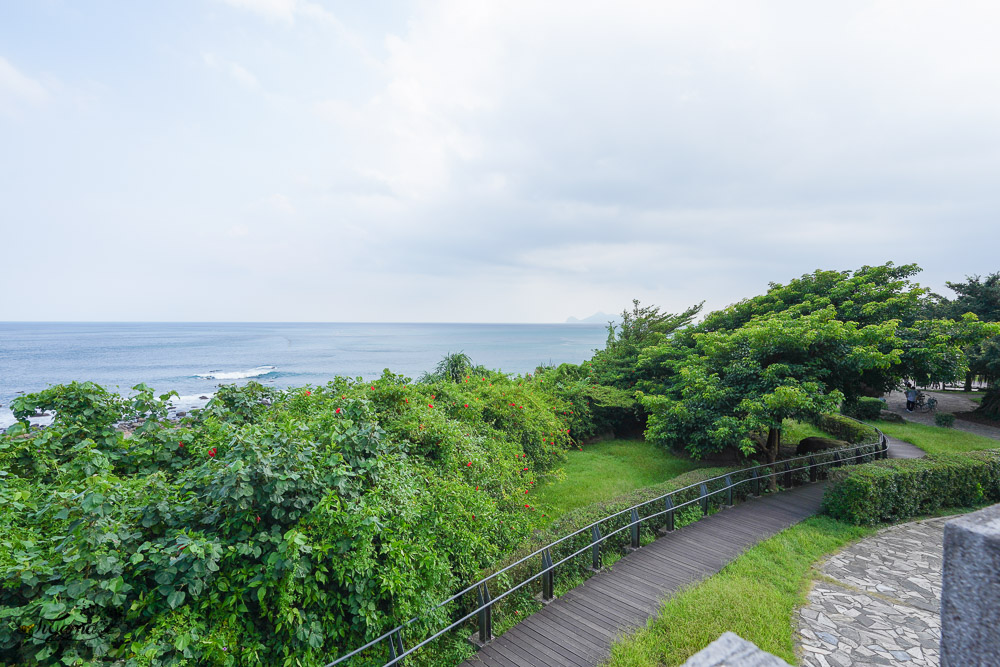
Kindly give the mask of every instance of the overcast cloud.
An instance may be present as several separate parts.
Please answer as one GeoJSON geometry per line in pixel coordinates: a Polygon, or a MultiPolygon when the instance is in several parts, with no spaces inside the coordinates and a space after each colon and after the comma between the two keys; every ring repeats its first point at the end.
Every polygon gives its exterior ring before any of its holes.
{"type": "Polygon", "coordinates": [[[369,3],[290,0],[190,0],[156,3],[45,1],[3,3],[0,12],[0,223],[4,285],[0,297],[0,320],[488,321],[549,322],[620,310],[636,297],[674,311],[704,299],[715,309],[817,268],[847,269],[891,260],[922,265],[921,282],[941,291],[945,281],[997,271],[1000,150],[1000,5],[994,2],[627,2],[407,1],[369,3]]]}

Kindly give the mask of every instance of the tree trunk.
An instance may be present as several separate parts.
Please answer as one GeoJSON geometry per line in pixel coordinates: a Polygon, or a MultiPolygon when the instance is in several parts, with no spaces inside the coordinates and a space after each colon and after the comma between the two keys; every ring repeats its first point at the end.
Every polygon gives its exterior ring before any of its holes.
{"type": "Polygon", "coordinates": [[[1000,389],[993,388],[987,391],[980,405],[974,412],[985,416],[991,419],[1000,420],[1000,389]]]}
{"type": "Polygon", "coordinates": [[[770,428],[768,432],[767,441],[765,449],[768,463],[772,465],[772,474],[769,479],[769,489],[772,491],[777,491],[776,472],[776,466],[774,466],[780,451],[781,429],[770,428]]]}
{"type": "Polygon", "coordinates": [[[970,371],[966,373],[965,382],[963,389],[964,392],[972,392],[972,385],[974,377],[972,372],[970,371]]]}

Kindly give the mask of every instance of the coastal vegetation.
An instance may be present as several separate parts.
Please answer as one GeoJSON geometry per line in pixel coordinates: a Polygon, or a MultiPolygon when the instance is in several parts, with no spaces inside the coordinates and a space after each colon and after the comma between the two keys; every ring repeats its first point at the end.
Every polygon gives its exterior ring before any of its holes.
{"type": "MultiPolygon", "coordinates": [[[[514,375],[477,366],[464,352],[450,354],[416,382],[387,370],[378,380],[335,378],[325,385],[278,390],[253,383],[222,386],[204,409],[169,420],[166,400],[142,384],[124,397],[87,382],[56,386],[18,399],[11,406],[19,422],[0,437],[0,664],[244,665],[249,664],[322,665],[413,617],[406,633],[426,637],[465,608],[435,606],[497,566],[608,515],[754,461],[772,462],[787,454],[782,444],[819,435],[860,442],[866,428],[832,411],[860,414],[874,405],[868,398],[911,378],[923,383],[964,378],[971,352],[991,343],[1000,326],[967,313],[947,316],[926,289],[910,281],[919,269],[889,264],[852,271],[817,271],[695,321],[700,304],[674,315],[635,301],[591,360],[514,375]],[[47,428],[31,427],[29,417],[44,412],[54,415],[47,428]]],[[[815,536],[819,549],[861,533],[816,521],[781,549],[796,550],[815,536]]],[[[445,664],[469,652],[455,634],[413,656],[414,664],[445,664]]],[[[498,609],[498,631],[534,605],[527,594],[498,609]]],[[[375,664],[385,656],[385,645],[361,654],[355,664],[375,664]]],[[[585,577],[583,562],[559,580],[563,587],[585,577]]],[[[782,588],[777,606],[786,605],[790,593],[782,588]]],[[[780,590],[783,582],[759,581],[780,590]]],[[[768,614],[766,605],[747,614],[768,614]]]]}

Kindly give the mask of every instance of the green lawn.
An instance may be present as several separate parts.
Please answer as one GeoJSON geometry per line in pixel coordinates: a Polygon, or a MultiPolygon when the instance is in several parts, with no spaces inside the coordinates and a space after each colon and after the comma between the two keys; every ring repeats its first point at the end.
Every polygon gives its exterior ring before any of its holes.
{"type": "Polygon", "coordinates": [[[814,516],[755,546],[713,576],[676,594],[664,604],[658,617],[650,621],[646,628],[614,643],[607,666],[612,667],[648,667],[680,664],[728,630],[756,644],[762,649],[795,664],[792,618],[795,609],[805,603],[813,564],[822,558],[837,551],[848,543],[873,533],[875,529],[852,526],[823,516],[814,516]]]}
{"type": "Polygon", "coordinates": [[[887,435],[910,443],[932,455],[942,453],[956,453],[1000,448],[1000,441],[951,428],[945,428],[909,422],[901,424],[880,421],[875,424],[887,435]]]}
{"type": "Polygon", "coordinates": [[[564,474],[541,486],[535,497],[537,505],[547,507],[551,519],[574,508],[608,500],[630,491],[662,482],[700,466],[698,462],[672,454],[664,449],[641,440],[612,440],[585,445],[582,451],[570,450],[563,468],[564,474]]]}

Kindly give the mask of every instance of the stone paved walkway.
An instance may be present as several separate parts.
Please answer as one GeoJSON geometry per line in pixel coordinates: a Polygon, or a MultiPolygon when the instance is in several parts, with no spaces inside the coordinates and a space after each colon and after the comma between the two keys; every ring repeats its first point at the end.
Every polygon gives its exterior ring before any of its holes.
{"type": "Polygon", "coordinates": [[[941,572],[943,547],[943,525],[950,517],[942,517],[889,527],[847,548],[825,561],[819,568],[820,574],[798,616],[799,647],[803,665],[811,667],[839,667],[877,665],[939,665],[941,572]]]}

